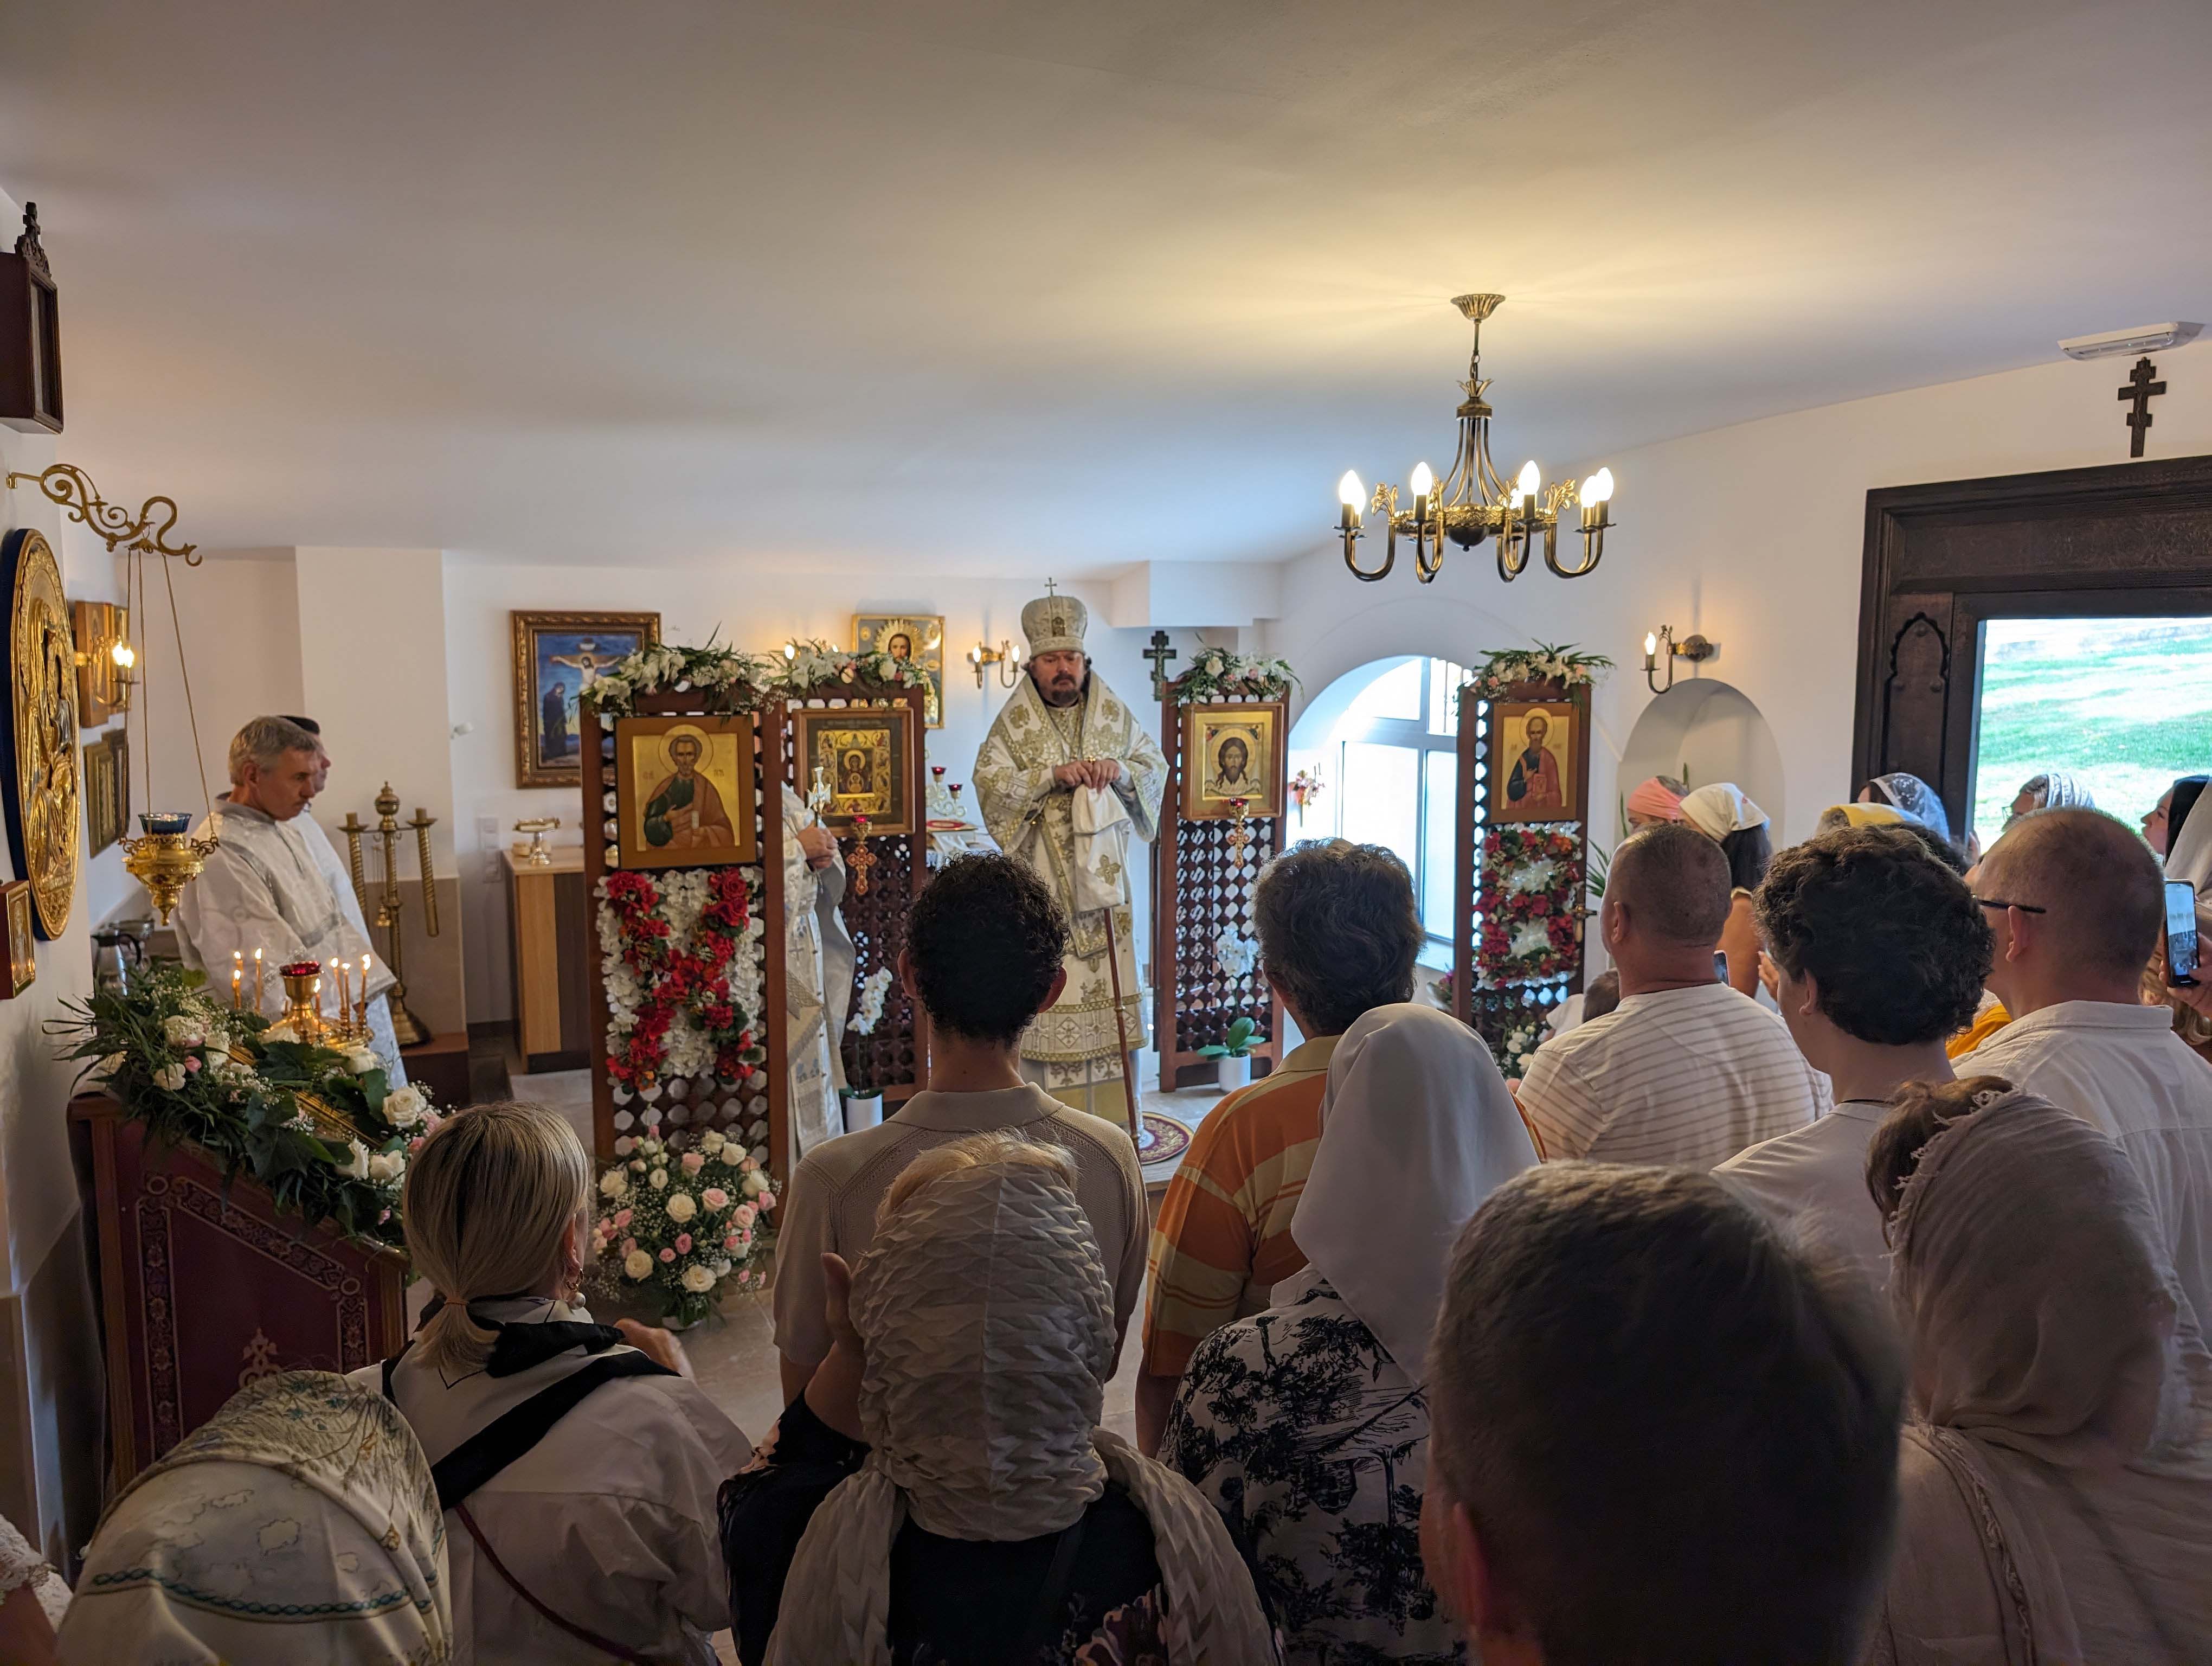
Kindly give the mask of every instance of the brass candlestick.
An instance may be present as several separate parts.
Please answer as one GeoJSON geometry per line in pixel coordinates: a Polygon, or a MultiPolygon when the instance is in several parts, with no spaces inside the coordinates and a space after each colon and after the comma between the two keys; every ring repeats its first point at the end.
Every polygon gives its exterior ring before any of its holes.
{"type": "Polygon", "coordinates": [[[545,842],[545,834],[561,826],[561,818],[550,816],[520,819],[513,824],[514,831],[530,834],[530,842],[526,848],[519,852],[525,865],[532,866],[550,866],[553,863],[550,850],[545,842]]]}
{"type": "Polygon", "coordinates": [[[280,974],[286,1004],[278,1021],[290,1029],[301,1041],[312,1043],[324,1041],[328,1026],[320,1012],[322,969],[318,963],[303,962],[282,967],[280,974]]]}
{"type": "Polygon", "coordinates": [[[403,1049],[431,1040],[431,1031],[407,1008],[402,916],[404,900],[398,868],[398,847],[403,827],[414,829],[417,836],[418,865],[424,894],[424,931],[431,938],[440,934],[429,830],[436,822],[418,806],[411,820],[403,824],[397,817],[400,799],[387,781],[374,803],[380,819],[374,828],[363,827],[351,811],[341,829],[348,839],[350,866],[364,916],[368,913],[368,897],[361,840],[371,835],[381,843],[381,884],[374,924],[386,933],[386,960],[395,980],[387,999],[396,1041],[403,1049]]]}

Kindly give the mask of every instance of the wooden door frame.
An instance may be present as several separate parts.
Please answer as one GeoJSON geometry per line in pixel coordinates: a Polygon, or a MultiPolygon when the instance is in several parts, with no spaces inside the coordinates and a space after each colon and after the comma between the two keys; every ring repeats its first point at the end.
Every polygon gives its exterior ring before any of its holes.
{"type": "Polygon", "coordinates": [[[1917,735],[1936,725],[1923,745],[1941,759],[1940,779],[1931,780],[1961,831],[1971,818],[1981,624],[1994,617],[2212,613],[2212,455],[1871,489],[1867,496],[1850,790],[1900,764],[1890,743],[1893,690],[1904,639],[1923,618],[1942,645],[1939,678],[1920,691],[1917,713],[1897,702],[1917,735]]]}

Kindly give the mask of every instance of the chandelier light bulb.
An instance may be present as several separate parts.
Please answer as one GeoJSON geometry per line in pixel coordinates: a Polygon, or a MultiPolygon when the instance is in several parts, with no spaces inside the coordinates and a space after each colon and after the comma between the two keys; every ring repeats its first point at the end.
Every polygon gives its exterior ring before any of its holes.
{"type": "Polygon", "coordinates": [[[1525,497],[1533,497],[1540,491],[1541,484],[1541,476],[1537,464],[1532,459],[1525,462],[1516,478],[1516,485],[1519,494],[1525,497]]]}
{"type": "Polygon", "coordinates": [[[1655,658],[1657,644],[1657,637],[1656,633],[1648,632],[1644,640],[1644,653],[1648,661],[1655,658]]]}
{"type": "Polygon", "coordinates": [[[1425,498],[1431,495],[1436,480],[1431,471],[1425,460],[1416,465],[1409,478],[1409,486],[1412,492],[1417,498],[1425,498]]]}
{"type": "Polygon", "coordinates": [[[1595,505],[1608,502],[1613,494],[1614,483],[1609,467],[1603,467],[1583,481],[1578,493],[1580,502],[1585,505],[1595,505]]]}
{"type": "Polygon", "coordinates": [[[1340,479],[1337,493],[1340,504],[1348,508],[1357,510],[1364,501],[1364,494],[1363,485],[1356,471],[1347,469],[1340,479]]]}

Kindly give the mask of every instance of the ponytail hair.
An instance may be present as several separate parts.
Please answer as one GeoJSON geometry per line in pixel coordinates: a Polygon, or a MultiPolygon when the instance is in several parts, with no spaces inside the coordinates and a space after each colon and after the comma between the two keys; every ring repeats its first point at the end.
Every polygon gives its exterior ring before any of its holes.
{"type": "Polygon", "coordinates": [[[416,1343],[423,1364],[451,1372],[478,1370],[488,1361],[497,1333],[470,1316],[470,1302],[539,1290],[558,1273],[563,1233],[573,1222],[580,1232],[591,1192],[591,1164],[573,1128],[561,1114],[536,1103],[507,1102],[477,1105],[450,1117],[428,1137],[408,1169],[402,1196],[410,1258],[444,1299],[444,1305],[424,1322],[416,1343]]]}
{"type": "Polygon", "coordinates": [[[1868,1189],[1883,1216],[1885,1242],[1889,1243],[1891,1229],[1907,1183],[1916,1170],[1922,1151],[1952,1122],[1975,1111],[1986,1097],[2012,1091],[2014,1084],[1995,1075],[1980,1075],[1949,1082],[1909,1082],[1901,1086],[1891,1101],[1892,1110],[1876,1130],[1869,1144],[1866,1169],[1868,1189]]]}

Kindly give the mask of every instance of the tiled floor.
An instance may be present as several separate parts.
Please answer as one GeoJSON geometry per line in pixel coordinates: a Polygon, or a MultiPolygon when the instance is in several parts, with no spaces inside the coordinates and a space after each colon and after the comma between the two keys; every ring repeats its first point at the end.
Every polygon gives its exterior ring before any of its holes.
{"type": "MultiPolygon", "coordinates": [[[[701,1385],[750,1438],[757,1439],[766,1433],[781,1410],[782,1399],[768,1292],[734,1292],[724,1301],[720,1314],[684,1335],[684,1342],[701,1385]]],[[[590,1073],[575,1071],[514,1076],[511,1084],[514,1097],[549,1104],[568,1116],[588,1145],[592,1137],[590,1073]]],[[[1105,1427],[1133,1439],[1133,1397],[1139,1344],[1137,1326],[1133,1320],[1116,1371],[1106,1387],[1105,1427]]],[[[1194,1127],[1220,1096],[1211,1088],[1143,1093],[1143,1107],[1194,1127]]],[[[1146,1179],[1154,1208],[1175,1165],[1170,1162],[1146,1168],[1146,1179]]]]}

